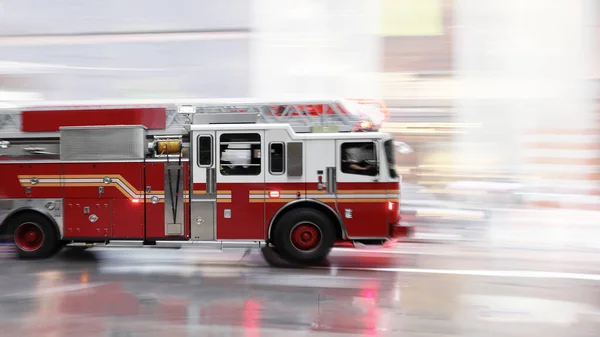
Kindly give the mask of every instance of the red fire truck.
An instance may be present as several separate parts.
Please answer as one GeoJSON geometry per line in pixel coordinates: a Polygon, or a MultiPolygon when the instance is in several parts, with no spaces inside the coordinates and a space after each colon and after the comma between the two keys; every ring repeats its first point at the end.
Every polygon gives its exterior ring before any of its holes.
{"type": "Polygon", "coordinates": [[[214,244],[219,247],[250,245],[270,250],[283,260],[308,264],[324,259],[336,244],[384,244],[410,232],[399,220],[399,177],[395,170],[392,135],[376,131],[379,126],[369,114],[355,111],[356,101],[349,104],[344,100],[295,101],[291,102],[176,100],[169,102],[56,103],[26,107],[0,115],[15,122],[16,127],[0,132],[0,231],[13,240],[21,258],[48,258],[66,245],[113,245],[126,241],[144,246],[167,244],[214,244]]]}

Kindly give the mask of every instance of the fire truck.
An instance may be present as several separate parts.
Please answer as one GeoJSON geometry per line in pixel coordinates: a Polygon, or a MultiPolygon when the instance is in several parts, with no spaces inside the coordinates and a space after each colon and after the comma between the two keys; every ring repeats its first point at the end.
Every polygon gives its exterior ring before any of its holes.
{"type": "Polygon", "coordinates": [[[391,135],[377,131],[387,112],[382,105],[378,111],[360,109],[361,100],[264,101],[248,100],[173,100],[168,102],[149,101],[95,102],[59,102],[25,106],[3,112],[0,117],[14,124],[0,132],[0,232],[14,242],[20,258],[48,258],[64,247],[133,244],[142,246],[196,244],[214,245],[218,247],[259,247],[285,261],[301,264],[311,264],[325,259],[335,245],[355,246],[359,244],[385,245],[411,233],[409,228],[399,220],[400,178],[395,169],[394,144],[391,135]]]}

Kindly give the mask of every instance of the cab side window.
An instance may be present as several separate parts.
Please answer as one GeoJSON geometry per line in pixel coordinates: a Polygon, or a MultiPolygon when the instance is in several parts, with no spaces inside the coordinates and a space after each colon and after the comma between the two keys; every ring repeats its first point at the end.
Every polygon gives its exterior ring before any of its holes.
{"type": "Polygon", "coordinates": [[[221,135],[219,140],[220,152],[220,171],[222,175],[259,175],[261,172],[261,136],[257,133],[228,133],[221,135]]]}
{"type": "Polygon", "coordinates": [[[199,135],[197,141],[197,155],[198,165],[201,167],[211,167],[213,163],[213,149],[212,151],[213,145],[212,146],[213,140],[212,136],[208,135],[199,135]]]}
{"type": "Polygon", "coordinates": [[[350,174],[372,176],[376,176],[378,173],[378,167],[376,151],[376,144],[373,142],[347,142],[342,144],[341,149],[341,170],[343,173],[350,174]]]}
{"type": "Polygon", "coordinates": [[[283,143],[279,142],[274,142],[269,144],[269,170],[271,174],[276,175],[282,175],[285,171],[285,148],[283,143]]]}

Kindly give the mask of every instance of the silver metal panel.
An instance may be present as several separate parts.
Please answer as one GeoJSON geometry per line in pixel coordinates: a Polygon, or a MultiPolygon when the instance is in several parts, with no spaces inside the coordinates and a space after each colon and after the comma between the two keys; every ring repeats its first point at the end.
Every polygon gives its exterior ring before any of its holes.
{"type": "Polygon", "coordinates": [[[287,142],[287,168],[288,176],[293,177],[299,177],[303,175],[303,142],[287,142]]]}
{"type": "Polygon", "coordinates": [[[218,109],[220,108],[215,108],[214,111],[209,111],[198,113],[193,114],[193,124],[229,124],[234,123],[238,124],[245,123],[257,123],[259,119],[258,113],[250,113],[228,112],[219,112],[218,109]]]}
{"type": "Polygon", "coordinates": [[[210,168],[206,169],[206,189],[207,195],[215,195],[216,193],[216,169],[214,168],[210,168]]]}
{"type": "Polygon", "coordinates": [[[164,189],[165,199],[164,206],[165,228],[165,235],[175,235],[180,236],[184,234],[183,230],[184,218],[184,202],[183,197],[184,173],[182,169],[182,166],[176,163],[166,163],[164,171],[164,189]],[[178,224],[181,228],[181,232],[175,232],[178,224]],[[178,171],[179,173],[179,180],[178,177],[178,171]]]}
{"type": "Polygon", "coordinates": [[[326,172],[326,184],[327,192],[332,193],[336,193],[337,191],[336,172],[336,168],[334,167],[327,167],[326,172]]]}
{"type": "Polygon", "coordinates": [[[184,228],[182,223],[167,223],[166,226],[166,235],[180,236],[184,235],[184,228]]]}
{"type": "Polygon", "coordinates": [[[58,156],[59,152],[59,145],[58,141],[52,142],[39,142],[41,141],[30,142],[0,141],[3,146],[0,146],[0,156],[3,157],[24,157],[23,156],[39,158],[46,158],[49,156],[58,156]]]}
{"type": "Polygon", "coordinates": [[[2,224],[6,217],[15,212],[22,209],[30,209],[38,211],[52,218],[55,222],[58,228],[60,234],[60,238],[64,237],[64,232],[63,203],[63,199],[2,199],[0,202],[0,224],[2,224]]]}
{"type": "Polygon", "coordinates": [[[191,240],[215,240],[215,220],[216,200],[206,199],[204,200],[196,200],[191,203],[191,240]]]}
{"type": "Polygon", "coordinates": [[[61,139],[60,146],[60,160],[80,161],[85,160],[112,160],[135,159],[143,159],[147,150],[146,135],[146,130],[144,126],[130,125],[122,126],[96,126],[74,127],[64,127],[60,128],[61,139]]]}

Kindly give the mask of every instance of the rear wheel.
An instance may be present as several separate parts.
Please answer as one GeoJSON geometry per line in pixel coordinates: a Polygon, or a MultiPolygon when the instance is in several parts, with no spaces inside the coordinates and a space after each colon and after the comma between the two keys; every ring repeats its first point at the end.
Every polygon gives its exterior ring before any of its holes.
{"type": "Polygon", "coordinates": [[[328,255],[334,243],[334,234],[333,225],[329,219],[323,213],[313,209],[305,208],[290,211],[281,217],[276,225],[274,236],[275,245],[284,258],[288,259],[292,262],[306,264],[310,264],[323,261],[328,255]]]}
{"type": "Polygon", "coordinates": [[[9,225],[13,234],[13,240],[17,249],[18,256],[21,258],[30,258],[37,259],[50,257],[57,252],[59,243],[52,224],[46,217],[40,214],[31,212],[32,213],[23,213],[18,215],[11,219],[9,225]]]}

